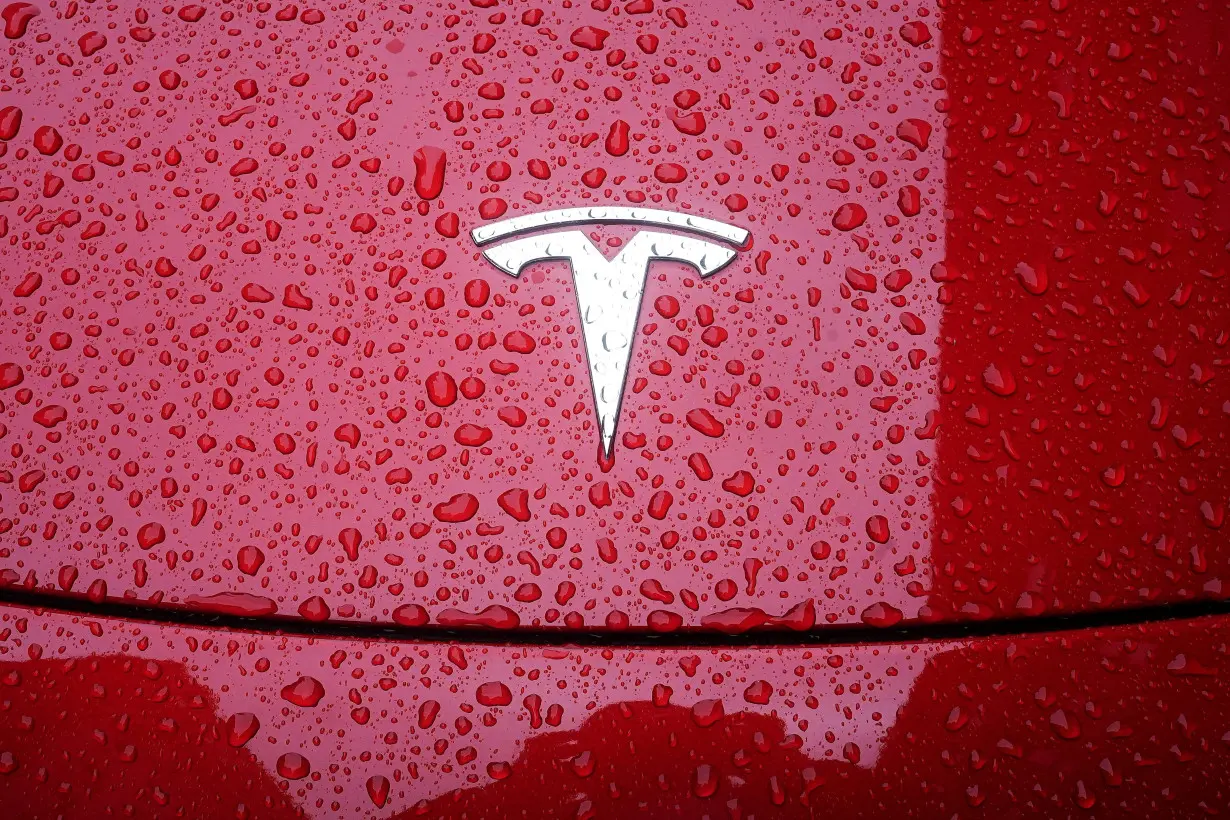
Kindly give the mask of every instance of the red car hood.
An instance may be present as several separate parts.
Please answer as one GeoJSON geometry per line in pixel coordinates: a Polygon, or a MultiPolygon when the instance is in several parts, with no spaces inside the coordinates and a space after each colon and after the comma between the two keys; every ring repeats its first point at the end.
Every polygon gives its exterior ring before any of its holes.
{"type": "Polygon", "coordinates": [[[1224,597],[1230,550],[1220,548],[1230,481],[1226,172],[1230,150],[1224,9],[1193,3],[1114,10],[1080,2],[1012,6],[651,2],[530,6],[477,0],[466,3],[166,6],[12,3],[3,8],[11,62],[0,113],[0,234],[6,243],[0,309],[0,573],[6,585],[31,591],[253,615],[419,625],[588,630],[739,630],[1020,617],[1224,597]],[[548,212],[540,225],[506,222],[548,212]]]}

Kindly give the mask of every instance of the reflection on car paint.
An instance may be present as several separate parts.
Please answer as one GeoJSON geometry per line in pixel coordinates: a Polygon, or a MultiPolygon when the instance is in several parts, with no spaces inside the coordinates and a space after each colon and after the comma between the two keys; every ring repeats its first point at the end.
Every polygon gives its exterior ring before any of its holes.
{"type": "Polygon", "coordinates": [[[74,616],[7,607],[0,612],[0,799],[20,817],[164,816],[219,817],[809,817],[819,813],[880,817],[1063,816],[1086,809],[1096,816],[1191,817],[1217,814],[1226,805],[1230,742],[1224,617],[1051,634],[906,644],[715,648],[528,647],[283,636],[74,616]]]}

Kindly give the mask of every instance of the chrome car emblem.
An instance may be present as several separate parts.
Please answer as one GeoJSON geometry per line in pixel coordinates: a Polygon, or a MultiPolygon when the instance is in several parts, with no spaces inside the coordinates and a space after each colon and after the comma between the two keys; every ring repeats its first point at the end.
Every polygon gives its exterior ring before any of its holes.
{"type": "Polygon", "coordinates": [[[471,236],[479,247],[501,242],[485,249],[482,255],[506,274],[516,277],[533,262],[562,259],[571,265],[604,457],[611,456],[650,260],[667,260],[689,264],[703,277],[712,276],[733,261],[738,250],[700,238],[655,230],[641,230],[609,261],[581,230],[557,230],[566,226],[584,224],[625,224],[650,225],[712,238],[737,247],[746,244],[749,231],[710,219],[660,210],[626,207],[594,207],[562,209],[512,218],[472,229],[471,236]],[[526,232],[552,230],[546,235],[509,239],[526,232]]]}

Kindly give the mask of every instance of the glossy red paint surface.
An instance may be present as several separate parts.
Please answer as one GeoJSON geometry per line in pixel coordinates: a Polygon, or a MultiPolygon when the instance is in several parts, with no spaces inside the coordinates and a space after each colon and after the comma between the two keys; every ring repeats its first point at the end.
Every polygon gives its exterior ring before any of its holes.
{"type": "MultiPolygon", "coordinates": [[[[1004,617],[1225,597],[1226,415],[1228,86],[1224,3],[804,4],[757,2],[452,3],[309,5],[7,4],[0,163],[5,251],[0,310],[0,565],[3,582],[67,594],[309,619],[669,631],[1004,617]],[[751,248],[709,281],[669,262],[652,267],[613,464],[601,464],[568,266],[542,263],[515,282],[479,257],[468,229],[500,217],[589,204],[640,204],[717,218],[752,231],[751,248]]],[[[633,233],[622,228],[594,232],[612,251],[633,233]]]]}
{"type": "Polygon", "coordinates": [[[283,637],[49,614],[9,607],[0,612],[0,798],[15,817],[186,816],[200,818],[335,817],[815,817],[1202,817],[1222,814],[1230,797],[1230,705],[1225,618],[1020,637],[898,645],[717,649],[534,648],[283,637]]]}

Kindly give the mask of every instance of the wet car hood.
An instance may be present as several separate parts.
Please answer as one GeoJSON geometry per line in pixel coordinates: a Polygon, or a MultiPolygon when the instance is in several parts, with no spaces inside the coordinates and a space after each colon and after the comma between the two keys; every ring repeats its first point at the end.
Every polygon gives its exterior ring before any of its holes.
{"type": "Polygon", "coordinates": [[[795,629],[1031,616],[1224,597],[1228,386],[1226,249],[1227,63],[1208,10],[1105,17],[1081,3],[1028,10],[738,3],[589,2],[564,11],[474,0],[468,3],[126,7],[5,5],[5,36],[19,68],[0,81],[0,234],[5,244],[0,303],[0,580],[14,588],[237,614],[425,626],[637,631],[795,629]]]}

